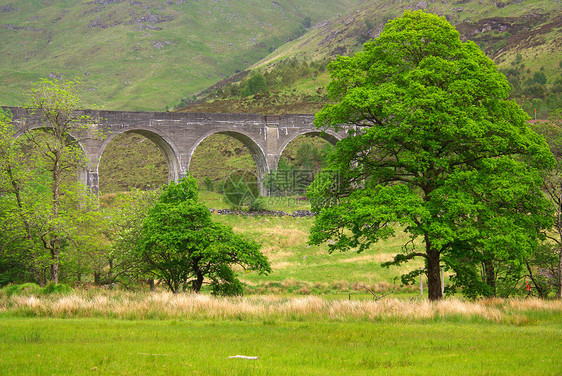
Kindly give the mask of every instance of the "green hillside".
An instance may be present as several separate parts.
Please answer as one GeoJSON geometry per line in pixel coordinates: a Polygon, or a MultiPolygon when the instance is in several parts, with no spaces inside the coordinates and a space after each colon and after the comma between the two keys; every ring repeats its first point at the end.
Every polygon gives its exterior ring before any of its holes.
{"type": "Polygon", "coordinates": [[[65,0],[31,1],[0,0],[0,55],[0,102],[4,105],[21,105],[24,101],[26,88],[43,77],[67,77],[78,78],[84,82],[84,100],[87,107],[97,106],[107,109],[145,110],[162,110],[220,80],[248,68],[275,48],[303,34],[308,26],[358,5],[359,0],[280,0],[276,1],[254,0],[214,1],[111,0],[75,1],[65,0]]]}
{"type": "Polygon", "coordinates": [[[230,108],[238,111],[271,113],[282,112],[316,112],[325,100],[323,88],[329,81],[329,75],[322,69],[326,62],[338,55],[348,55],[359,51],[367,40],[377,37],[388,20],[400,15],[407,9],[421,9],[444,16],[457,28],[463,40],[472,39],[493,59],[508,77],[514,89],[512,95],[529,114],[536,108],[539,117],[546,117],[551,109],[562,108],[562,2],[558,0],[528,0],[510,1],[502,0],[417,1],[382,0],[366,4],[361,8],[336,18],[319,23],[301,37],[284,45],[251,67],[249,76],[260,71],[267,80],[268,92],[254,97],[236,98],[236,90],[232,90],[237,84],[242,88],[245,84],[244,80],[238,83],[227,80],[212,87],[202,93],[203,102],[182,110],[189,111],[226,111],[230,108]],[[285,80],[289,74],[287,66],[292,66],[292,76],[285,80]]]}

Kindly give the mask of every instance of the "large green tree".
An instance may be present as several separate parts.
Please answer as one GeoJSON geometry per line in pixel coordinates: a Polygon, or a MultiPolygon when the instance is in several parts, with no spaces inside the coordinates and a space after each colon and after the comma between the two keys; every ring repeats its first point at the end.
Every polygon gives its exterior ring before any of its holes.
{"type": "MultiPolygon", "coordinates": [[[[327,89],[334,103],[325,106],[316,116],[315,124],[320,127],[348,127],[351,135],[339,142],[331,160],[331,171],[320,175],[307,193],[313,197],[314,210],[320,211],[311,232],[311,243],[330,241],[330,250],[366,249],[374,242],[394,236],[398,225],[410,238],[402,253],[395,256],[394,265],[419,257],[425,260],[429,299],[433,300],[442,298],[440,267],[450,268],[459,286],[490,295],[494,295],[499,265],[512,264],[506,269],[511,272],[517,269],[535,246],[541,230],[550,225],[549,205],[540,193],[541,179],[539,171],[554,161],[543,139],[529,129],[526,115],[514,102],[507,99],[510,89],[508,82],[495,66],[473,42],[461,42],[458,33],[444,18],[418,11],[406,11],[402,17],[389,21],[378,38],[365,44],[363,51],[352,57],[340,57],[330,64],[332,80],[327,89]],[[489,291],[483,291],[480,280],[489,291]]],[[[404,282],[412,279],[418,271],[403,277],[404,282]]]]}
{"type": "Polygon", "coordinates": [[[232,268],[238,266],[248,270],[255,270],[261,273],[267,273],[271,270],[267,259],[259,250],[260,246],[254,242],[234,233],[231,228],[213,221],[209,210],[202,204],[198,202],[197,181],[189,175],[177,183],[171,182],[163,191],[158,201],[149,212],[143,223],[143,241],[139,250],[141,259],[145,261],[152,273],[159,279],[163,280],[174,294],[189,283],[193,292],[199,292],[205,280],[209,280],[215,293],[234,294],[241,294],[241,285],[232,268]]]}

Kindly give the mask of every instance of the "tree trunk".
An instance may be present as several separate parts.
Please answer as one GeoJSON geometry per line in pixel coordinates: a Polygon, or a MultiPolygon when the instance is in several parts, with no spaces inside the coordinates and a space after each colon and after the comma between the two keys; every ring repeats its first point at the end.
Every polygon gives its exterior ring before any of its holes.
{"type": "Polygon", "coordinates": [[[108,262],[109,269],[108,272],[108,278],[109,282],[113,282],[113,275],[114,265],[114,261],[113,259],[109,259],[108,262]]]}
{"type": "MultiPolygon", "coordinates": [[[[48,244],[47,248],[51,250],[51,280],[57,285],[59,280],[60,260],[60,247],[61,243],[59,237],[55,236],[47,242],[43,241],[44,245],[48,244]]],[[[54,158],[54,164],[52,172],[53,181],[52,190],[53,199],[52,215],[54,219],[57,219],[59,214],[59,196],[60,174],[60,153],[57,149],[54,158]]]]}
{"type": "Polygon", "coordinates": [[[52,170],[52,176],[53,180],[52,187],[52,199],[53,205],[52,212],[54,218],[58,218],[59,211],[60,197],[59,190],[61,177],[60,164],[61,153],[59,150],[55,150],[54,163],[52,170]]]}
{"type": "Polygon", "coordinates": [[[558,251],[558,293],[557,291],[556,296],[558,299],[562,299],[562,246],[558,251]]]}
{"type": "Polygon", "coordinates": [[[153,292],[155,291],[155,282],[153,278],[149,278],[151,279],[148,279],[148,283],[150,288],[150,291],[153,292]]]}
{"type": "Polygon", "coordinates": [[[489,296],[494,297],[496,296],[496,281],[495,268],[493,262],[493,260],[489,259],[485,260],[484,260],[483,264],[484,268],[485,280],[490,290],[490,292],[489,296]]]}
{"type": "Polygon", "coordinates": [[[443,298],[441,283],[440,266],[440,252],[436,250],[431,247],[431,242],[427,240],[427,236],[426,239],[427,267],[428,289],[428,298],[432,301],[439,300],[443,298]]]}
{"type": "Polygon", "coordinates": [[[197,270],[196,274],[197,276],[196,280],[193,281],[193,290],[195,293],[199,293],[203,283],[204,278],[202,272],[198,270],[197,270]]]}
{"type": "Polygon", "coordinates": [[[59,282],[60,262],[60,252],[57,248],[55,244],[51,251],[52,260],[51,269],[51,280],[56,284],[60,283],[59,282]]]}

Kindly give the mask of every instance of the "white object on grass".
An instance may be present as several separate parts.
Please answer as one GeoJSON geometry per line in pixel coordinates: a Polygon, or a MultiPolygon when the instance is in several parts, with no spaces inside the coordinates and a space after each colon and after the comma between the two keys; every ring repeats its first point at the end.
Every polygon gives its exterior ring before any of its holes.
{"type": "Polygon", "coordinates": [[[260,358],[257,356],[250,356],[237,355],[233,356],[230,356],[227,358],[232,359],[243,359],[256,360],[260,358]]]}

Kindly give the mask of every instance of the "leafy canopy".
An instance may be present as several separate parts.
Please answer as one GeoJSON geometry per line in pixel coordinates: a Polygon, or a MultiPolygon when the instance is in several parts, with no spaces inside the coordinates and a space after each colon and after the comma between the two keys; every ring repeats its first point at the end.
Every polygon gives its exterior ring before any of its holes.
{"type": "MultiPolygon", "coordinates": [[[[534,245],[541,229],[549,226],[549,211],[540,191],[540,169],[552,164],[552,157],[543,139],[530,130],[525,113],[512,101],[508,100],[509,84],[490,59],[472,42],[461,42],[458,33],[444,18],[418,11],[406,11],[402,17],[388,22],[379,38],[366,43],[363,51],[352,57],[340,57],[330,65],[332,80],[328,87],[332,102],[316,115],[315,124],[320,127],[349,128],[349,137],[340,141],[330,160],[330,170],[320,174],[307,193],[313,198],[314,209],[320,212],[311,233],[311,243],[331,241],[330,250],[367,250],[372,243],[394,236],[398,224],[411,239],[393,262],[398,264],[419,256],[425,259],[430,299],[441,299],[440,267],[445,266],[464,276],[467,269],[475,275],[478,262],[520,262],[534,245]]],[[[473,285],[474,278],[456,280],[462,286],[473,285]]],[[[403,281],[409,283],[420,271],[404,276],[403,281]]]]}

